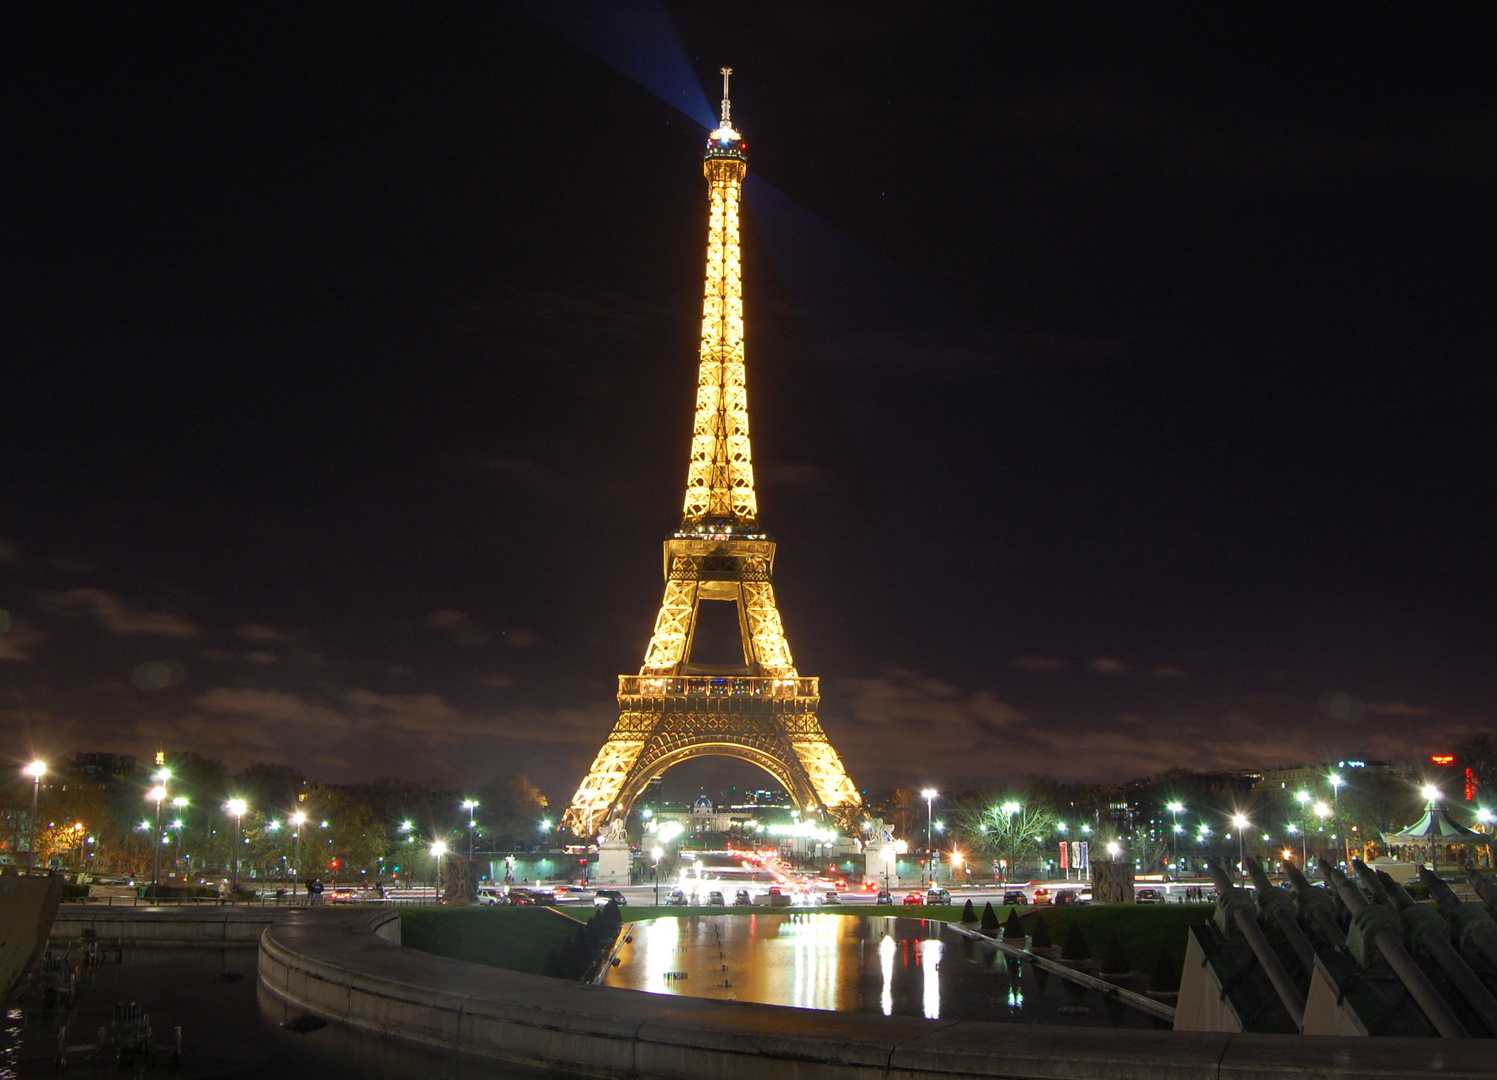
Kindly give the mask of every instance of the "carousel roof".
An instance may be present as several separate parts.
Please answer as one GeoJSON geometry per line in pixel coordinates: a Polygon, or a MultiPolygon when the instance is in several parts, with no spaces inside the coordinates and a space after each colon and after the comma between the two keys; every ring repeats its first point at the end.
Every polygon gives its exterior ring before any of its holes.
{"type": "Polygon", "coordinates": [[[1391,844],[1403,844],[1436,843],[1459,844],[1474,840],[1485,841],[1489,839],[1486,835],[1471,829],[1455,821],[1444,806],[1431,802],[1426,805],[1425,812],[1418,822],[1396,833],[1383,833],[1384,841],[1391,844]]]}

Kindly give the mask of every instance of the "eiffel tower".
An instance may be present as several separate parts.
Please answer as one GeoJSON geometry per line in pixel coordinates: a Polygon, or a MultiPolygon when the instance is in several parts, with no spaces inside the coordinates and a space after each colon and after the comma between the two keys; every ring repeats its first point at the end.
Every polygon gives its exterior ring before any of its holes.
{"type": "Polygon", "coordinates": [[[804,813],[847,817],[860,806],[860,797],[818,721],[819,680],[797,675],[770,583],[776,543],[759,525],[749,441],[739,245],[739,206],[747,164],[747,146],[732,125],[728,86],[729,68],[724,68],[721,125],[710,133],[704,160],[710,208],[698,387],[682,526],[664,545],[664,597],[640,673],[619,676],[619,718],[562,820],[578,836],[592,836],[604,825],[623,818],[647,784],[673,766],[702,756],[729,756],[759,765],[784,787],[804,813]],[[692,653],[703,602],[735,603],[742,650],[741,665],[694,664],[692,653]]]}

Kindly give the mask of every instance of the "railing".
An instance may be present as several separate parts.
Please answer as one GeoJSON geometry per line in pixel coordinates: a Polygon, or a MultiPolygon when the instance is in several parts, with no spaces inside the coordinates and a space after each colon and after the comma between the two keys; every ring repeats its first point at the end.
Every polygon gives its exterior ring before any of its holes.
{"type": "Polygon", "coordinates": [[[619,676],[619,691],[620,695],[687,697],[727,697],[765,699],[789,699],[819,696],[819,678],[779,678],[723,676],[619,676]]]}

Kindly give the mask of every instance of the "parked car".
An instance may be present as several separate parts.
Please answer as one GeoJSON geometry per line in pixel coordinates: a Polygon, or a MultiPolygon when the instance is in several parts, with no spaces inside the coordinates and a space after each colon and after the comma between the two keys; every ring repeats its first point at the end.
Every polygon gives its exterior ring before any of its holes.
{"type": "Polygon", "coordinates": [[[1040,887],[1033,890],[1032,901],[1033,905],[1050,905],[1052,902],[1052,895],[1048,889],[1040,887]]]}
{"type": "Polygon", "coordinates": [[[509,897],[497,886],[487,885],[489,886],[480,885],[477,892],[477,903],[481,906],[504,906],[510,903],[509,897]]]}
{"type": "Polygon", "coordinates": [[[911,892],[904,897],[903,902],[904,906],[923,906],[925,901],[924,896],[918,892],[911,892]]]}
{"type": "Polygon", "coordinates": [[[1158,904],[1164,902],[1164,897],[1160,890],[1152,888],[1142,888],[1137,890],[1134,897],[1135,903],[1142,904],[1158,904]]]}
{"type": "Polygon", "coordinates": [[[951,901],[949,890],[938,888],[931,888],[927,893],[925,898],[927,904],[936,905],[949,905],[951,901]]]}
{"type": "Polygon", "coordinates": [[[751,905],[752,902],[749,891],[745,889],[736,890],[735,897],[733,902],[735,906],[744,906],[751,905]]]}
{"type": "Polygon", "coordinates": [[[1075,890],[1060,890],[1056,892],[1053,898],[1053,904],[1057,906],[1068,905],[1074,904],[1078,902],[1078,892],[1075,890]]]}
{"type": "Polygon", "coordinates": [[[840,905],[841,901],[839,892],[834,889],[825,891],[824,902],[829,905],[840,905]]]}
{"type": "Polygon", "coordinates": [[[611,901],[619,906],[626,906],[628,902],[626,897],[618,890],[601,889],[596,892],[594,898],[595,906],[605,906],[611,901]]]}
{"type": "Polygon", "coordinates": [[[725,898],[721,891],[714,890],[709,892],[707,902],[709,906],[725,906],[725,898]]]}
{"type": "Polygon", "coordinates": [[[892,893],[887,889],[882,889],[877,892],[876,903],[883,905],[893,905],[893,900],[892,893]]]}
{"type": "Polygon", "coordinates": [[[671,891],[666,900],[667,905],[676,906],[685,906],[687,903],[687,898],[684,892],[680,889],[676,889],[671,891]]]}
{"type": "Polygon", "coordinates": [[[1009,890],[1004,893],[1002,903],[1008,906],[1028,906],[1029,900],[1026,894],[1019,890],[1009,890]]]}

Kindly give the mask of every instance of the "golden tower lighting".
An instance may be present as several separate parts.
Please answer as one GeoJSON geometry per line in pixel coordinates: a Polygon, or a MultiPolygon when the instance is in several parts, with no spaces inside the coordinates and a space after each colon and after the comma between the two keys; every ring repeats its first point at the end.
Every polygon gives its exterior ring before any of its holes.
{"type": "Polygon", "coordinates": [[[732,123],[728,86],[729,68],[724,68],[721,121],[708,137],[703,166],[708,185],[709,215],[698,385],[681,526],[664,545],[665,594],[639,674],[619,676],[619,719],[563,816],[563,826],[582,836],[591,835],[616,815],[624,815],[649,781],[681,762],[703,756],[731,756],[760,766],[780,783],[804,812],[847,817],[860,806],[860,798],[818,721],[819,680],[798,676],[770,583],[776,544],[760,527],[754,486],[747,402],[742,283],[739,244],[739,206],[748,165],[746,144],[732,123]],[[692,662],[692,649],[702,602],[732,602],[737,608],[743,663],[717,666],[692,662]]]}

